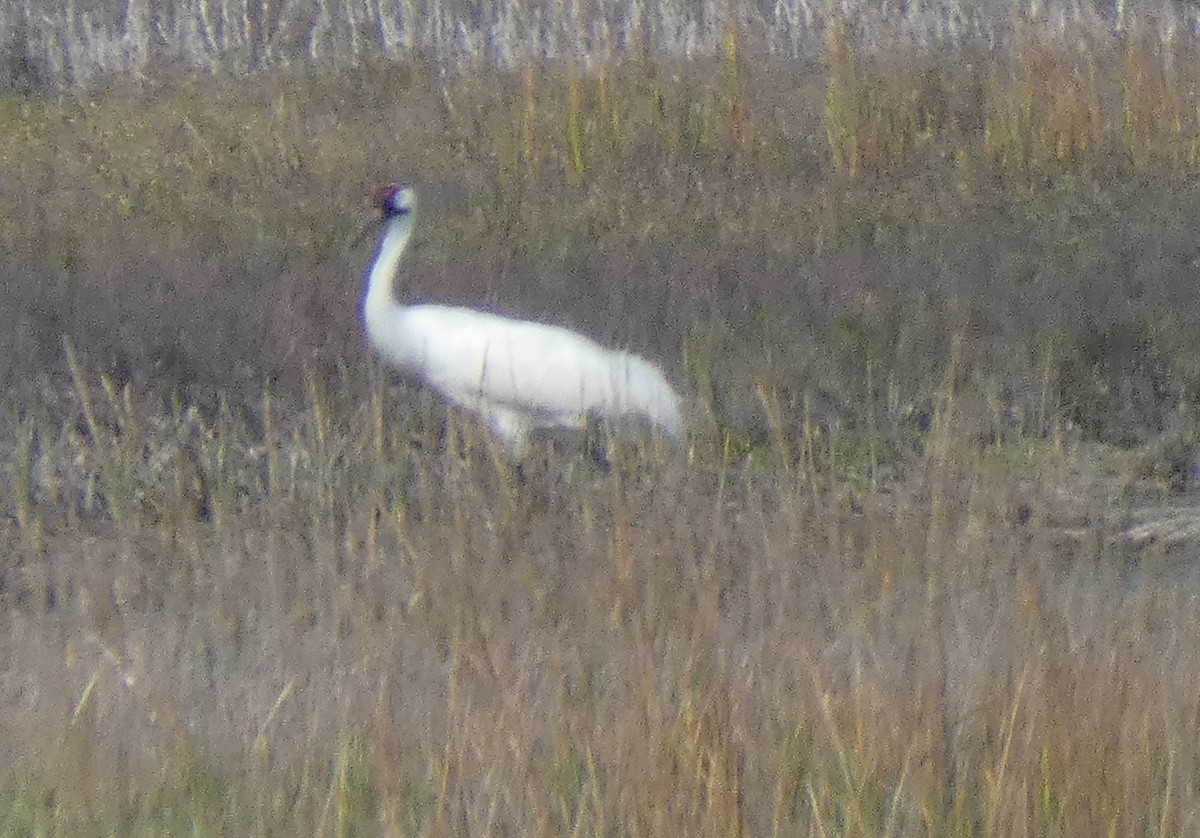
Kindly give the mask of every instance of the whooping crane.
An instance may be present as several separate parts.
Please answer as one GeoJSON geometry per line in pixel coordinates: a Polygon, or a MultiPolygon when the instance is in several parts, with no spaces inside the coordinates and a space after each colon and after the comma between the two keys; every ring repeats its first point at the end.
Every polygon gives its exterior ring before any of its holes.
{"type": "Polygon", "coordinates": [[[377,203],[386,225],[368,276],[362,311],[368,342],[382,360],[454,405],[470,411],[485,421],[514,458],[520,458],[530,433],[535,429],[580,428],[590,416],[619,423],[632,420],[655,426],[667,439],[680,444],[685,431],[678,397],[658,367],[634,354],[605,348],[586,337],[564,328],[464,308],[433,304],[399,305],[392,295],[393,278],[411,236],[415,212],[415,191],[409,184],[384,186],[377,192],[377,203]]]}

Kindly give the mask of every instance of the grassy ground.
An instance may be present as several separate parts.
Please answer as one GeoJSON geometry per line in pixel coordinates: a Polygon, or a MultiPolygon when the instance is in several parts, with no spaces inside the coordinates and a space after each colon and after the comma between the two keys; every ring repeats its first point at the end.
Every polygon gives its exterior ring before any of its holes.
{"type": "Polygon", "coordinates": [[[1196,61],[1137,42],[1101,60],[1032,46],[1006,57],[859,56],[834,29],[827,67],[748,61],[734,37],[712,63],[446,79],[419,62],[370,67],[342,76],[266,75],[52,99],[13,95],[0,102],[3,282],[0,495],[0,685],[8,711],[0,721],[0,834],[439,834],[1188,835],[1196,830],[1200,711],[1192,470],[1200,367],[1196,351],[1196,61]],[[687,450],[623,449],[603,475],[561,441],[537,445],[521,480],[472,421],[393,383],[362,349],[355,309],[370,246],[354,239],[374,185],[419,172],[422,216],[400,292],[560,321],[660,361],[688,398],[687,450]]]}

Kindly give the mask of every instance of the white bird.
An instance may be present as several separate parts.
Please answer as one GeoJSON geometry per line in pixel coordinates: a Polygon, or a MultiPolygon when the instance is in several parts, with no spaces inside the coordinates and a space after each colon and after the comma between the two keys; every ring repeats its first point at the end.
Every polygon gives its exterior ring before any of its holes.
{"type": "Polygon", "coordinates": [[[581,334],[559,327],[465,308],[434,304],[402,305],[393,298],[393,279],[412,232],[415,212],[414,187],[402,184],[380,188],[376,199],[386,225],[374,260],[369,269],[362,313],[368,341],[380,358],[407,377],[431,389],[449,403],[472,412],[485,421],[514,458],[520,458],[532,430],[564,427],[579,430],[589,418],[649,424],[678,445],[683,439],[684,427],[679,398],[657,366],[633,354],[605,348],[581,334]]]}

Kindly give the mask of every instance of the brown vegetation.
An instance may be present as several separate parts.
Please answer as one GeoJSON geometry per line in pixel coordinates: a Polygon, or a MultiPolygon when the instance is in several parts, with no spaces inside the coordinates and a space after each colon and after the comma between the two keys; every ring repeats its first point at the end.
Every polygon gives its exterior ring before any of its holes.
{"type": "Polygon", "coordinates": [[[1189,834],[1195,830],[1200,703],[1193,510],[1197,354],[1195,62],[1139,42],[1105,63],[1033,45],[1008,57],[861,56],[833,31],[828,68],[749,62],[733,36],[712,63],[447,78],[417,61],[324,78],[295,73],[50,99],[14,95],[2,100],[0,379],[0,556],[3,833],[444,834],[1189,834]],[[373,185],[418,171],[426,200],[402,292],[560,321],[662,361],[691,400],[688,451],[619,450],[608,474],[551,440],[524,466],[523,481],[470,420],[391,382],[362,349],[355,306],[369,247],[353,240],[373,185]],[[1154,509],[1171,502],[1169,535],[1154,509]]]}

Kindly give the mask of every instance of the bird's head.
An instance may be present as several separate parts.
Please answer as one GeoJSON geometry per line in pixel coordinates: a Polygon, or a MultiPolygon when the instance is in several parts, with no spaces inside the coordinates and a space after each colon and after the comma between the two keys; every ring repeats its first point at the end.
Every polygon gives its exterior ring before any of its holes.
{"type": "Polygon", "coordinates": [[[376,193],[376,204],[384,219],[407,215],[413,212],[415,208],[415,193],[413,187],[407,184],[392,184],[378,189],[376,193]]]}

